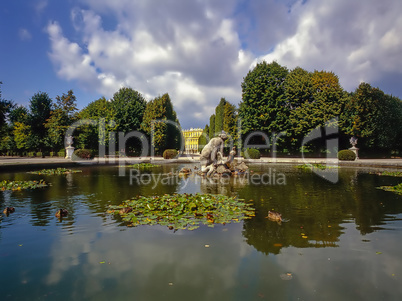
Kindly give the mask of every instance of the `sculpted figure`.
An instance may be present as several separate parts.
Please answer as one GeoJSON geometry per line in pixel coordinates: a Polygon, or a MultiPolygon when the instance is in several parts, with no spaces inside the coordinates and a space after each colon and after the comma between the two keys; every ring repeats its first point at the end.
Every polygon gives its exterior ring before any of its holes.
{"type": "Polygon", "coordinates": [[[200,159],[201,167],[201,171],[204,172],[208,170],[211,171],[212,168],[217,165],[218,161],[218,160],[222,160],[223,156],[223,151],[224,143],[228,138],[228,137],[225,132],[220,133],[217,137],[212,138],[209,142],[203,149],[201,153],[200,159]]]}

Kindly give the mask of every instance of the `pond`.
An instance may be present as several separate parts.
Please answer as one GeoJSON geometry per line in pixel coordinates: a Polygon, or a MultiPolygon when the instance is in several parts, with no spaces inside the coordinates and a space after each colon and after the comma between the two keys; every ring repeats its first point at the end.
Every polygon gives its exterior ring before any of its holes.
{"type": "Polygon", "coordinates": [[[401,300],[402,294],[402,196],[375,188],[384,185],[395,185],[401,182],[401,178],[377,175],[373,169],[339,168],[339,181],[334,184],[310,171],[298,169],[290,165],[250,165],[250,176],[210,180],[194,175],[183,177],[168,175],[190,165],[171,164],[144,170],[134,170],[113,166],[79,166],[81,173],[51,176],[30,174],[22,171],[0,174],[0,180],[44,180],[52,186],[33,190],[0,192],[0,208],[14,206],[16,211],[8,216],[2,214],[0,220],[0,282],[1,300],[401,300]],[[163,225],[128,227],[118,217],[105,213],[110,205],[116,205],[137,195],[149,196],[174,193],[207,193],[234,196],[252,202],[256,216],[241,222],[212,227],[202,226],[195,230],[170,230],[163,225]],[[269,209],[281,213],[284,222],[278,223],[266,218],[269,209]],[[66,208],[70,214],[61,220],[54,216],[58,208],[66,208]]]}

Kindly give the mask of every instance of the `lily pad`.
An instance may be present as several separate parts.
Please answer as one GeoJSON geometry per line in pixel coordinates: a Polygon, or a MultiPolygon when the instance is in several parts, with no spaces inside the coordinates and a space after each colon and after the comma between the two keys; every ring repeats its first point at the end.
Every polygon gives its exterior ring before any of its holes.
{"type": "Polygon", "coordinates": [[[149,163],[141,163],[137,164],[129,165],[124,165],[124,167],[140,169],[145,169],[157,167],[160,167],[160,165],[149,163]]]}
{"type": "Polygon", "coordinates": [[[63,168],[59,168],[55,169],[43,169],[39,171],[28,172],[32,174],[45,175],[62,175],[81,172],[83,171],[79,170],[75,170],[63,168]]]}
{"type": "Polygon", "coordinates": [[[147,225],[161,225],[166,226],[170,229],[181,229],[194,230],[203,224],[213,228],[215,224],[223,224],[240,221],[254,216],[254,209],[251,204],[239,199],[222,195],[200,194],[175,194],[171,195],[155,196],[151,197],[139,196],[132,199],[124,201],[121,205],[109,207],[108,213],[119,214],[128,226],[147,225]],[[130,208],[127,210],[121,210],[124,208],[130,208]]]}
{"type": "Polygon", "coordinates": [[[0,190],[5,191],[5,190],[20,191],[18,190],[32,189],[41,188],[49,186],[45,181],[41,179],[42,180],[36,181],[12,181],[4,180],[0,182],[0,190]]]}
{"type": "Polygon", "coordinates": [[[395,193],[400,194],[402,195],[402,183],[399,184],[395,186],[381,186],[377,188],[387,191],[390,191],[395,193]]]}

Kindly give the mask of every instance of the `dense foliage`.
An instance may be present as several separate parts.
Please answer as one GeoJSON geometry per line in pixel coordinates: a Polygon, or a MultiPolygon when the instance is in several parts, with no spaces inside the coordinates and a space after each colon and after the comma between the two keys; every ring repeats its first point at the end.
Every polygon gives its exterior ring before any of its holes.
{"type": "Polygon", "coordinates": [[[175,110],[173,109],[173,105],[168,94],[165,94],[148,102],[144,114],[143,121],[140,128],[146,133],[156,154],[161,155],[165,149],[179,149],[182,141],[179,122],[175,110]]]}

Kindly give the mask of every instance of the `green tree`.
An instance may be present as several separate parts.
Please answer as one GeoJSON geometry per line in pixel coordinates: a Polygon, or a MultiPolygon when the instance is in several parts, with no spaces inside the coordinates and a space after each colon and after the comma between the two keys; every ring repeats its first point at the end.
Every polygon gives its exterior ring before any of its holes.
{"type": "Polygon", "coordinates": [[[6,124],[7,115],[11,110],[14,106],[14,104],[12,101],[8,100],[2,98],[2,94],[1,87],[2,83],[0,80],[0,133],[1,135],[1,130],[6,124]]]}
{"type": "Polygon", "coordinates": [[[63,93],[62,96],[56,96],[56,103],[54,106],[55,109],[58,109],[65,113],[66,116],[68,120],[73,120],[75,117],[76,112],[78,111],[77,104],[76,96],[74,95],[73,90],[70,89],[67,93],[67,94],[63,93]]]}
{"type": "Polygon", "coordinates": [[[14,130],[16,122],[26,125],[28,117],[28,111],[25,107],[21,106],[15,106],[9,111],[8,118],[8,123],[2,128],[1,135],[0,150],[4,152],[13,151],[17,151],[19,150],[16,145],[14,137],[14,130]]]}
{"type": "Polygon", "coordinates": [[[286,105],[286,101],[284,85],[285,79],[288,73],[288,69],[280,65],[276,62],[268,63],[264,61],[257,64],[254,69],[250,70],[242,83],[242,100],[239,107],[239,118],[241,118],[242,125],[241,132],[244,138],[248,134],[255,131],[262,131],[268,134],[275,132],[279,132],[287,129],[287,121],[289,114],[289,109],[286,105]]]}
{"type": "Polygon", "coordinates": [[[54,150],[64,149],[64,137],[67,130],[70,125],[75,121],[77,108],[76,102],[76,98],[72,90],[69,90],[67,94],[63,94],[62,96],[56,96],[56,102],[50,114],[50,117],[46,120],[45,127],[47,130],[48,136],[46,141],[48,146],[54,150]]]}
{"type": "Polygon", "coordinates": [[[209,140],[209,127],[207,124],[204,128],[204,129],[201,136],[199,137],[198,142],[198,152],[200,152],[200,154],[202,150],[208,142],[209,140]]]}
{"type": "Polygon", "coordinates": [[[220,102],[216,108],[215,109],[215,133],[219,133],[222,132],[223,128],[224,120],[224,109],[225,105],[227,102],[225,98],[221,98],[220,102]]]}
{"type": "Polygon", "coordinates": [[[402,107],[401,100],[395,97],[386,94],[378,88],[373,87],[367,83],[361,83],[354,93],[352,93],[346,104],[341,117],[341,128],[347,135],[359,137],[359,146],[367,151],[376,152],[380,152],[386,150],[391,150],[400,148],[400,139],[402,132],[402,123],[401,119],[402,115],[402,107]]]}
{"type": "Polygon", "coordinates": [[[142,121],[146,106],[146,101],[144,97],[138,92],[130,88],[124,87],[115,93],[112,99],[112,105],[115,111],[115,120],[117,124],[117,130],[122,132],[139,131],[141,126],[142,121]]]}
{"type": "Polygon", "coordinates": [[[161,155],[165,149],[176,149],[180,148],[181,140],[181,130],[174,125],[180,126],[177,117],[177,115],[173,108],[169,95],[167,93],[148,102],[146,107],[141,128],[151,139],[151,146],[155,149],[155,153],[161,155]]]}
{"type": "MultiPolygon", "coordinates": [[[[332,72],[320,71],[315,71],[309,75],[305,70],[298,69],[290,73],[289,82],[285,83],[286,90],[286,94],[289,98],[290,115],[289,118],[290,125],[288,131],[288,136],[290,136],[290,149],[299,150],[301,146],[303,138],[307,136],[312,130],[318,127],[329,126],[338,126],[338,123],[328,124],[328,122],[340,116],[347,96],[347,94],[340,85],[338,77],[332,72]]],[[[321,140],[313,140],[310,146],[317,151],[325,146],[325,137],[321,140]]]]}
{"type": "Polygon", "coordinates": [[[285,95],[288,107],[293,110],[298,108],[304,104],[313,102],[313,88],[312,73],[305,70],[299,67],[297,67],[290,71],[286,78],[284,83],[285,95]]]}
{"type": "Polygon", "coordinates": [[[17,122],[23,123],[27,123],[28,121],[29,113],[26,107],[22,106],[16,106],[10,111],[9,116],[9,120],[11,124],[12,125],[13,125],[17,122]]]}
{"type": "Polygon", "coordinates": [[[31,129],[32,133],[28,140],[28,148],[34,150],[43,150],[45,147],[45,141],[47,134],[47,130],[45,126],[46,121],[50,116],[51,111],[52,107],[52,101],[48,94],[44,92],[39,92],[34,94],[30,100],[29,109],[29,125],[31,129]]]}
{"type": "Polygon", "coordinates": [[[210,116],[209,133],[209,135],[210,139],[214,138],[216,133],[215,128],[215,114],[214,114],[210,116]]]}
{"type": "Polygon", "coordinates": [[[100,147],[105,147],[109,145],[109,133],[116,130],[115,115],[114,107],[112,106],[111,102],[107,101],[105,97],[103,97],[90,103],[82,110],[78,114],[78,120],[93,120],[96,125],[88,125],[90,124],[81,125],[75,134],[78,148],[86,148],[96,150],[100,147]]]}
{"type": "MultiPolygon", "coordinates": [[[[225,131],[234,141],[236,145],[236,140],[240,137],[236,137],[238,136],[237,129],[237,111],[235,106],[228,102],[227,101],[224,105],[223,110],[223,131],[225,131]]],[[[226,144],[231,143],[227,139],[226,144]]]]}
{"type": "Polygon", "coordinates": [[[30,147],[30,138],[32,135],[32,131],[30,125],[24,123],[18,122],[17,121],[14,125],[13,133],[16,146],[19,150],[28,150],[30,147]]]}

